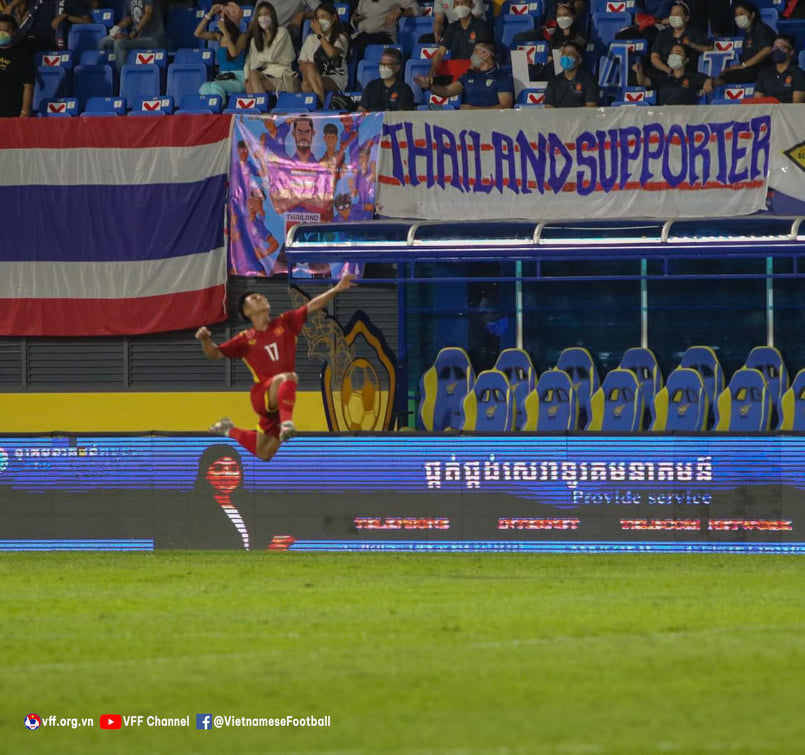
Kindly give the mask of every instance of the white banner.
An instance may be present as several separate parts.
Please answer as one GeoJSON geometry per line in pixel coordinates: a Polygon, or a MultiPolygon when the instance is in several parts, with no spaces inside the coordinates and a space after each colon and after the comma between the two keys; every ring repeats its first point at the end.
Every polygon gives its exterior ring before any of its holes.
{"type": "Polygon", "coordinates": [[[770,188],[805,202],[805,123],[802,119],[802,104],[787,104],[773,106],[772,129],[772,152],[769,181],[770,188]]]}
{"type": "Polygon", "coordinates": [[[539,108],[499,111],[386,112],[378,173],[377,212],[385,216],[444,220],[521,218],[539,220],[564,219],[731,216],[749,214],[765,207],[771,144],[771,104],[752,106],[590,108],[545,110],[539,108]]]}

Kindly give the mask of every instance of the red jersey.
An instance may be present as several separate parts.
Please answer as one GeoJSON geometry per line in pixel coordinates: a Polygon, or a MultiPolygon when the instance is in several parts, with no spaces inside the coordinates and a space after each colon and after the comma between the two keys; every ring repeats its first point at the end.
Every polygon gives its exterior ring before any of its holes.
{"type": "Polygon", "coordinates": [[[253,328],[243,331],[219,346],[220,351],[228,358],[242,358],[251,371],[256,383],[267,381],[279,373],[295,371],[296,344],[298,335],[307,319],[307,305],[270,320],[264,332],[253,328]]]}

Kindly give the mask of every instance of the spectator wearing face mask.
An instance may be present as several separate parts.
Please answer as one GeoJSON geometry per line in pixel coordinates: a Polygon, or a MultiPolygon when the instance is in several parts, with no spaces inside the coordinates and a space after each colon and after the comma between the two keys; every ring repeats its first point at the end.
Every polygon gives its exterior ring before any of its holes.
{"type": "MultiPolygon", "coordinates": [[[[560,50],[566,44],[572,42],[584,50],[587,41],[584,26],[579,20],[575,12],[574,5],[569,2],[562,2],[557,7],[556,11],[555,26],[545,27],[537,27],[536,29],[516,34],[512,40],[516,43],[535,41],[542,41],[548,38],[551,50],[560,50]]],[[[537,80],[532,75],[531,80],[537,80]]]]}
{"type": "Polygon", "coordinates": [[[29,117],[31,113],[35,75],[32,57],[23,43],[14,43],[13,37],[18,27],[15,18],[8,14],[0,14],[0,117],[29,117]]]}
{"type": "Polygon", "coordinates": [[[470,60],[476,46],[480,43],[493,43],[493,36],[491,30],[484,21],[472,15],[472,0],[454,0],[454,11],[459,19],[448,25],[438,49],[431,59],[431,68],[427,78],[427,87],[431,87],[436,77],[436,73],[449,51],[452,60],[470,60]]]}
{"type": "Polygon", "coordinates": [[[298,91],[299,83],[292,69],[296,56],[291,38],[287,29],[277,25],[276,11],[270,2],[258,2],[247,32],[250,40],[244,73],[247,93],[258,93],[278,91],[298,91]]]}
{"type": "Polygon", "coordinates": [[[652,78],[647,77],[644,72],[641,63],[635,63],[632,68],[635,73],[639,85],[657,90],[658,104],[663,105],[697,105],[702,94],[709,94],[712,90],[713,80],[692,68],[692,60],[689,54],[687,46],[680,44],[674,44],[663,64],[670,70],[669,76],[662,73],[652,78]]]}
{"type": "Polygon", "coordinates": [[[417,84],[423,88],[430,88],[433,93],[441,97],[452,97],[460,94],[462,98],[461,109],[505,109],[513,107],[513,84],[511,76],[500,69],[497,64],[492,43],[485,42],[476,44],[470,59],[471,67],[459,80],[443,86],[429,84],[426,77],[416,77],[417,84]]]}
{"type": "Polygon", "coordinates": [[[805,73],[794,63],[795,49],[795,43],[794,38],[786,34],[778,34],[774,41],[770,57],[774,64],[759,71],[754,93],[754,98],[773,97],[784,103],[800,103],[805,102],[805,73]]]}
{"type": "Polygon", "coordinates": [[[315,11],[316,16],[311,25],[312,31],[305,40],[299,55],[299,67],[302,74],[302,92],[316,92],[320,107],[324,105],[325,91],[344,91],[347,87],[347,62],[346,58],[349,44],[347,35],[343,31],[335,8],[329,1],[319,5],[315,11]]]}
{"type": "Polygon", "coordinates": [[[582,50],[572,43],[568,43],[563,47],[560,62],[562,69],[562,73],[549,79],[545,94],[544,103],[545,108],[594,107],[598,105],[599,93],[597,80],[582,67],[582,50]]]}
{"type": "Polygon", "coordinates": [[[369,44],[392,44],[396,42],[398,22],[401,16],[417,16],[421,13],[417,0],[359,0],[357,7],[352,17],[352,22],[356,30],[352,43],[353,58],[359,62],[363,57],[365,49],[369,44]]]}
{"type": "Polygon", "coordinates": [[[400,78],[401,64],[401,54],[396,48],[388,48],[383,51],[379,63],[379,78],[368,82],[363,91],[358,109],[362,112],[395,111],[414,110],[415,106],[413,93],[409,85],[400,78]]]}
{"type": "Polygon", "coordinates": [[[775,32],[767,25],[760,20],[760,14],[758,8],[752,3],[747,0],[738,0],[733,7],[735,24],[738,29],[743,35],[743,42],[739,62],[725,69],[716,80],[719,85],[724,84],[747,83],[754,82],[762,69],[772,64],[771,53],[775,38],[775,32]]]}
{"type": "Polygon", "coordinates": [[[690,11],[687,3],[679,0],[671,8],[669,18],[669,26],[658,33],[651,48],[650,60],[653,68],[666,75],[672,75],[672,70],[665,62],[671,52],[671,48],[677,45],[683,45],[687,51],[686,56],[690,61],[690,68],[696,68],[699,54],[712,49],[712,43],[703,32],[690,25],[690,11]]]}
{"type": "MultiPolygon", "coordinates": [[[[438,44],[442,42],[444,31],[448,25],[460,19],[455,10],[452,0],[437,0],[434,2],[433,17],[433,41],[438,44]]],[[[483,6],[482,0],[473,0],[471,11],[472,16],[483,19],[485,14],[483,6]]],[[[427,42],[432,40],[426,38],[419,40],[427,42]]]]}

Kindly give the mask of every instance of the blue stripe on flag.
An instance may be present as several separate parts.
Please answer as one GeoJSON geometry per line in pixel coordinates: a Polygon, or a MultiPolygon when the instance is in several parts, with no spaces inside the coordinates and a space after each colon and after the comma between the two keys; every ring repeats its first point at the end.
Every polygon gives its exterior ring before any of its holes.
{"type": "Polygon", "coordinates": [[[195,183],[87,186],[0,186],[0,203],[8,220],[0,237],[0,261],[12,262],[21,261],[90,262],[156,260],[206,252],[224,245],[222,221],[226,196],[226,176],[217,175],[195,183]],[[24,218],[25,222],[13,222],[14,218],[24,218]]]}

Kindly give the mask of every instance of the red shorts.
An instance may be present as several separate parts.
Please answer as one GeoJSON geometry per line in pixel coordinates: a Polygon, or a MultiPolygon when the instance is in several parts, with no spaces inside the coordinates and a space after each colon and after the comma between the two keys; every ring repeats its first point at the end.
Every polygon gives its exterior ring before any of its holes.
{"type": "Polygon", "coordinates": [[[261,433],[279,438],[280,430],[280,421],[278,411],[268,411],[269,392],[273,377],[268,380],[256,383],[252,386],[250,396],[253,409],[259,418],[258,427],[261,433]]]}

